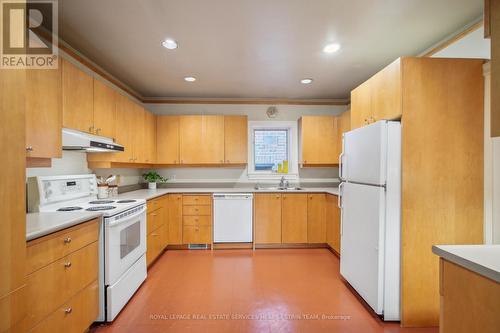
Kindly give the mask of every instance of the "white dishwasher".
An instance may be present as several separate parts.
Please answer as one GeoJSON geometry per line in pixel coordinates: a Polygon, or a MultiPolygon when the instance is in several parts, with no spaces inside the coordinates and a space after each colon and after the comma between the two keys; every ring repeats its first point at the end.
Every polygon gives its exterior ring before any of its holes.
{"type": "Polygon", "coordinates": [[[249,242],[253,242],[253,194],[249,193],[217,193],[213,195],[214,219],[214,243],[249,242]]]}

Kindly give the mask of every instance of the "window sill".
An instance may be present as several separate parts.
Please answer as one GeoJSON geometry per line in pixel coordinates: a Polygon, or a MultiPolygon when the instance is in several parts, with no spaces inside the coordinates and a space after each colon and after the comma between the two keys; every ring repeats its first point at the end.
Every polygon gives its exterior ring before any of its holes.
{"type": "Polygon", "coordinates": [[[298,174],[290,173],[286,174],[282,173],[271,173],[273,174],[267,173],[248,173],[248,179],[251,180],[275,180],[279,181],[283,176],[287,180],[298,180],[299,178],[298,174]]]}

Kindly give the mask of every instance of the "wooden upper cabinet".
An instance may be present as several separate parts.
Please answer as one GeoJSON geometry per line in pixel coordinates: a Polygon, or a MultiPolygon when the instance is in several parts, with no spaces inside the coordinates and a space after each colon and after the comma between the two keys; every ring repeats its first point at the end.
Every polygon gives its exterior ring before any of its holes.
{"type": "Polygon", "coordinates": [[[307,243],[326,243],[326,195],[322,193],[316,194],[308,194],[307,209],[307,243]]]}
{"type": "Polygon", "coordinates": [[[179,156],[180,116],[169,116],[159,115],[156,119],[156,162],[160,164],[179,164],[180,158],[179,156]]]}
{"type": "Polygon", "coordinates": [[[62,127],[62,73],[61,66],[57,69],[31,69],[26,71],[26,148],[28,157],[47,158],[60,158],[62,154],[62,145],[61,141],[62,127]]]}
{"type": "Polygon", "coordinates": [[[308,231],[308,222],[307,220],[308,216],[307,209],[308,199],[307,194],[282,194],[282,243],[307,243],[308,239],[307,233],[308,231]]]}
{"type": "Polygon", "coordinates": [[[131,145],[133,153],[133,162],[138,163],[145,163],[147,152],[145,145],[145,111],[143,107],[133,102],[132,103],[133,122],[132,125],[132,140],[131,145]]]}
{"type": "Polygon", "coordinates": [[[146,110],[145,113],[145,140],[146,158],[145,163],[156,163],[156,115],[146,110]]]}
{"type": "Polygon", "coordinates": [[[371,111],[371,81],[368,80],[356,88],[351,92],[351,128],[353,129],[361,127],[367,125],[371,119],[372,116],[371,111]]]}
{"type": "Polygon", "coordinates": [[[248,136],[248,121],[247,116],[224,116],[224,149],[225,163],[230,164],[247,164],[248,136]]]}
{"type": "Polygon", "coordinates": [[[204,115],[200,116],[180,116],[180,156],[181,164],[222,164],[224,161],[224,117],[216,115],[204,115]]]}
{"type": "Polygon", "coordinates": [[[113,89],[109,87],[99,80],[93,79],[93,101],[94,123],[95,134],[111,138],[115,138],[116,112],[116,94],[113,89]]]}
{"type": "Polygon", "coordinates": [[[351,115],[350,111],[346,111],[341,114],[342,115],[337,116],[337,124],[338,128],[337,135],[338,135],[337,140],[337,150],[339,154],[342,153],[343,149],[342,144],[343,146],[343,134],[351,130],[351,115]]]}
{"type": "Polygon", "coordinates": [[[118,93],[115,93],[116,103],[116,127],[118,130],[116,131],[115,138],[117,143],[124,146],[125,150],[122,152],[112,154],[113,156],[113,161],[120,162],[132,162],[133,157],[132,144],[132,133],[131,133],[133,129],[132,125],[134,121],[134,113],[132,101],[131,101],[126,97],[118,93]]]}
{"type": "Polygon", "coordinates": [[[269,193],[261,194],[259,193],[254,195],[254,206],[255,240],[255,244],[280,244],[282,237],[282,195],[278,193],[269,193]]]}
{"type": "Polygon", "coordinates": [[[93,115],[93,78],[66,60],[62,60],[62,86],[63,108],[63,127],[74,129],[94,134],[93,115]]]}
{"type": "Polygon", "coordinates": [[[300,163],[304,165],[330,165],[338,163],[338,154],[339,156],[337,140],[338,138],[337,131],[337,120],[335,116],[304,116],[299,119],[300,151],[300,163]]]}
{"type": "Polygon", "coordinates": [[[399,57],[398,59],[376,74],[371,80],[372,81],[371,86],[371,111],[373,120],[387,119],[388,120],[400,118],[402,114],[401,85],[401,61],[399,57]]]}
{"type": "Polygon", "coordinates": [[[500,94],[497,92],[500,91],[500,2],[498,1],[490,0],[487,6],[489,9],[488,13],[490,18],[490,27],[491,49],[491,87],[489,91],[491,92],[491,137],[500,137],[500,94]]]}

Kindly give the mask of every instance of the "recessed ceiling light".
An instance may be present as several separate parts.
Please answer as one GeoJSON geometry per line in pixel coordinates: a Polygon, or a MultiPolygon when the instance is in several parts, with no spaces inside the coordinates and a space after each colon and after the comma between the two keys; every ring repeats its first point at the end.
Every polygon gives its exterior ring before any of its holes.
{"type": "Polygon", "coordinates": [[[192,82],[196,81],[196,78],[191,76],[186,76],[188,77],[184,77],[184,80],[188,82],[192,82]]]}
{"type": "Polygon", "coordinates": [[[169,39],[165,39],[162,43],[162,47],[163,46],[168,49],[172,50],[178,48],[178,44],[175,40],[168,38],[169,39]]]}
{"type": "Polygon", "coordinates": [[[323,52],[328,53],[334,53],[340,50],[341,47],[340,44],[336,43],[326,45],[323,49],[323,52]]]}
{"type": "Polygon", "coordinates": [[[313,81],[313,79],[309,78],[304,78],[303,80],[302,78],[300,82],[303,84],[311,84],[313,81]]]}

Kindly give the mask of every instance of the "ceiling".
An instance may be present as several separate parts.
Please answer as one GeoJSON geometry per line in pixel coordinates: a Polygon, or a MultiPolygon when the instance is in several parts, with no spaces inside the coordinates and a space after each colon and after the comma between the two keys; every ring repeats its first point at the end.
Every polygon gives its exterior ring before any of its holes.
{"type": "Polygon", "coordinates": [[[476,19],[482,14],[482,0],[209,0],[61,0],[60,5],[60,34],[62,39],[117,78],[145,97],[252,98],[327,99],[348,97],[350,90],[401,55],[415,55],[476,19]],[[342,49],[334,54],[322,53],[323,45],[332,42],[341,43],[342,49]],[[177,50],[167,50],[160,45],[166,37],[174,38],[180,44],[177,50]],[[182,80],[186,76],[195,76],[198,80],[192,84],[182,80]],[[299,82],[303,78],[314,78],[313,84],[304,85],[299,82]]]}

